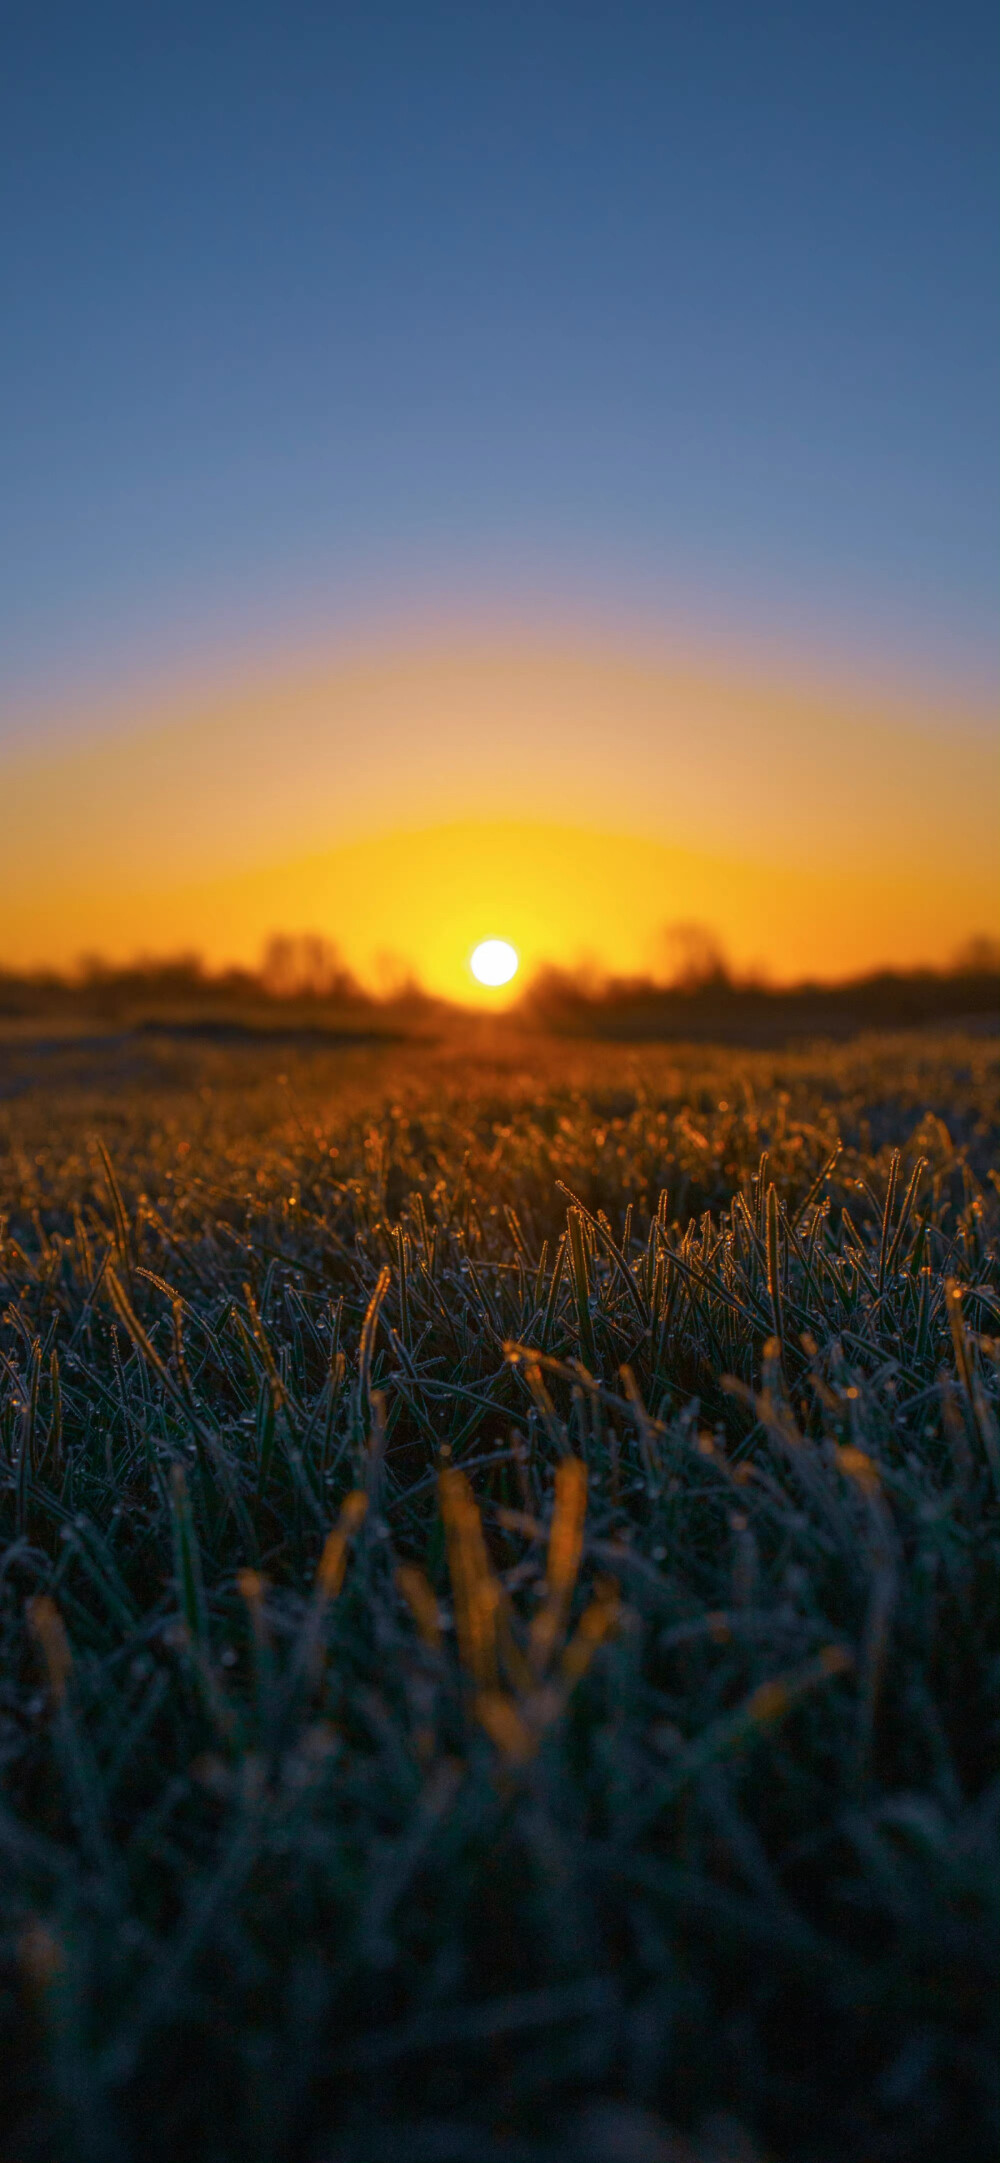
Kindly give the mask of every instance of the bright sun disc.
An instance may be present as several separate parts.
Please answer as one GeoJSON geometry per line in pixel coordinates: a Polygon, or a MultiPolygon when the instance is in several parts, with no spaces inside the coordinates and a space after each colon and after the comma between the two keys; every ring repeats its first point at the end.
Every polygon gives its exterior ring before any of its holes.
{"type": "Polygon", "coordinates": [[[497,987],[507,983],[514,977],[519,965],[519,959],[516,951],[506,940],[488,939],[477,945],[470,958],[470,966],[473,974],[483,986],[497,987]]]}

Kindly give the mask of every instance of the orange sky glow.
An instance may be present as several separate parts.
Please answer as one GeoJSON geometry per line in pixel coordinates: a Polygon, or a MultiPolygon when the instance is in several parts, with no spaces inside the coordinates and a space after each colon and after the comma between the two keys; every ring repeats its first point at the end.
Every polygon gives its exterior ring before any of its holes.
{"type": "Polygon", "coordinates": [[[766,678],[761,671],[585,643],[474,639],[420,644],[255,673],[89,722],[0,758],[4,840],[0,965],[69,965],[87,949],[117,960],[196,947],[210,963],[256,960],[270,931],[321,931],[369,982],[391,965],[412,970],[429,990],[480,1003],[511,997],[543,960],[624,972],[657,968],[665,925],[685,919],[712,927],[737,968],[764,966],[777,981],[947,960],[963,938],[1000,922],[1000,872],[994,836],[999,756],[989,717],[976,709],[766,678]],[[475,942],[491,935],[513,941],[523,966],[507,994],[478,991],[467,964],[475,942]]]}

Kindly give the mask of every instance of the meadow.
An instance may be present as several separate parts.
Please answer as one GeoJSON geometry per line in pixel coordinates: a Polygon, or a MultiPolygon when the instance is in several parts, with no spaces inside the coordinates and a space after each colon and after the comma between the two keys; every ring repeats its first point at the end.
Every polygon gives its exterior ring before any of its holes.
{"type": "Polygon", "coordinates": [[[939,1031],[772,1052],[560,1042],[484,1027],[435,1041],[356,1047],[89,1036],[41,1047],[22,1031],[0,1044],[0,1854],[0,2152],[7,2163],[396,2163],[976,2163],[994,2153],[997,2104],[997,1695],[1000,1606],[998,1040],[939,1031]]]}

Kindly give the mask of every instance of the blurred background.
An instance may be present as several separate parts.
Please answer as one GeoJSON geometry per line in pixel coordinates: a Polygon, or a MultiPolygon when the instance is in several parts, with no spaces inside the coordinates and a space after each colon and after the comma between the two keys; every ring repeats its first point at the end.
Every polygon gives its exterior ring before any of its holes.
{"type": "Polygon", "coordinates": [[[998,283],[995,278],[998,18],[985,4],[668,9],[627,0],[521,5],[107,5],[10,9],[0,96],[5,314],[1,375],[6,564],[0,595],[0,968],[23,971],[197,950],[211,969],[255,962],[275,934],[323,940],[362,985],[497,1001],[542,967],[674,979],[691,965],[690,927],[736,973],[780,982],[949,963],[973,936],[1000,929],[995,802],[998,283]],[[507,993],[481,993],[468,970],[477,939],[513,941],[522,971],[507,993]]]}

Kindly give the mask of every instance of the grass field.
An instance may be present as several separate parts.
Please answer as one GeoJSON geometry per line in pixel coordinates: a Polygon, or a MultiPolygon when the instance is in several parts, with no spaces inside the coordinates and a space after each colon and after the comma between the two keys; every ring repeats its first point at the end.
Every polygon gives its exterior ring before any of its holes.
{"type": "Polygon", "coordinates": [[[346,1050],[111,1039],[0,1048],[0,1447],[2,1699],[0,2156],[9,2163],[648,2163],[977,2163],[995,2146],[1000,1511],[997,1040],[914,1035],[783,1054],[551,1044],[478,1033],[454,1043],[346,1050]]]}

